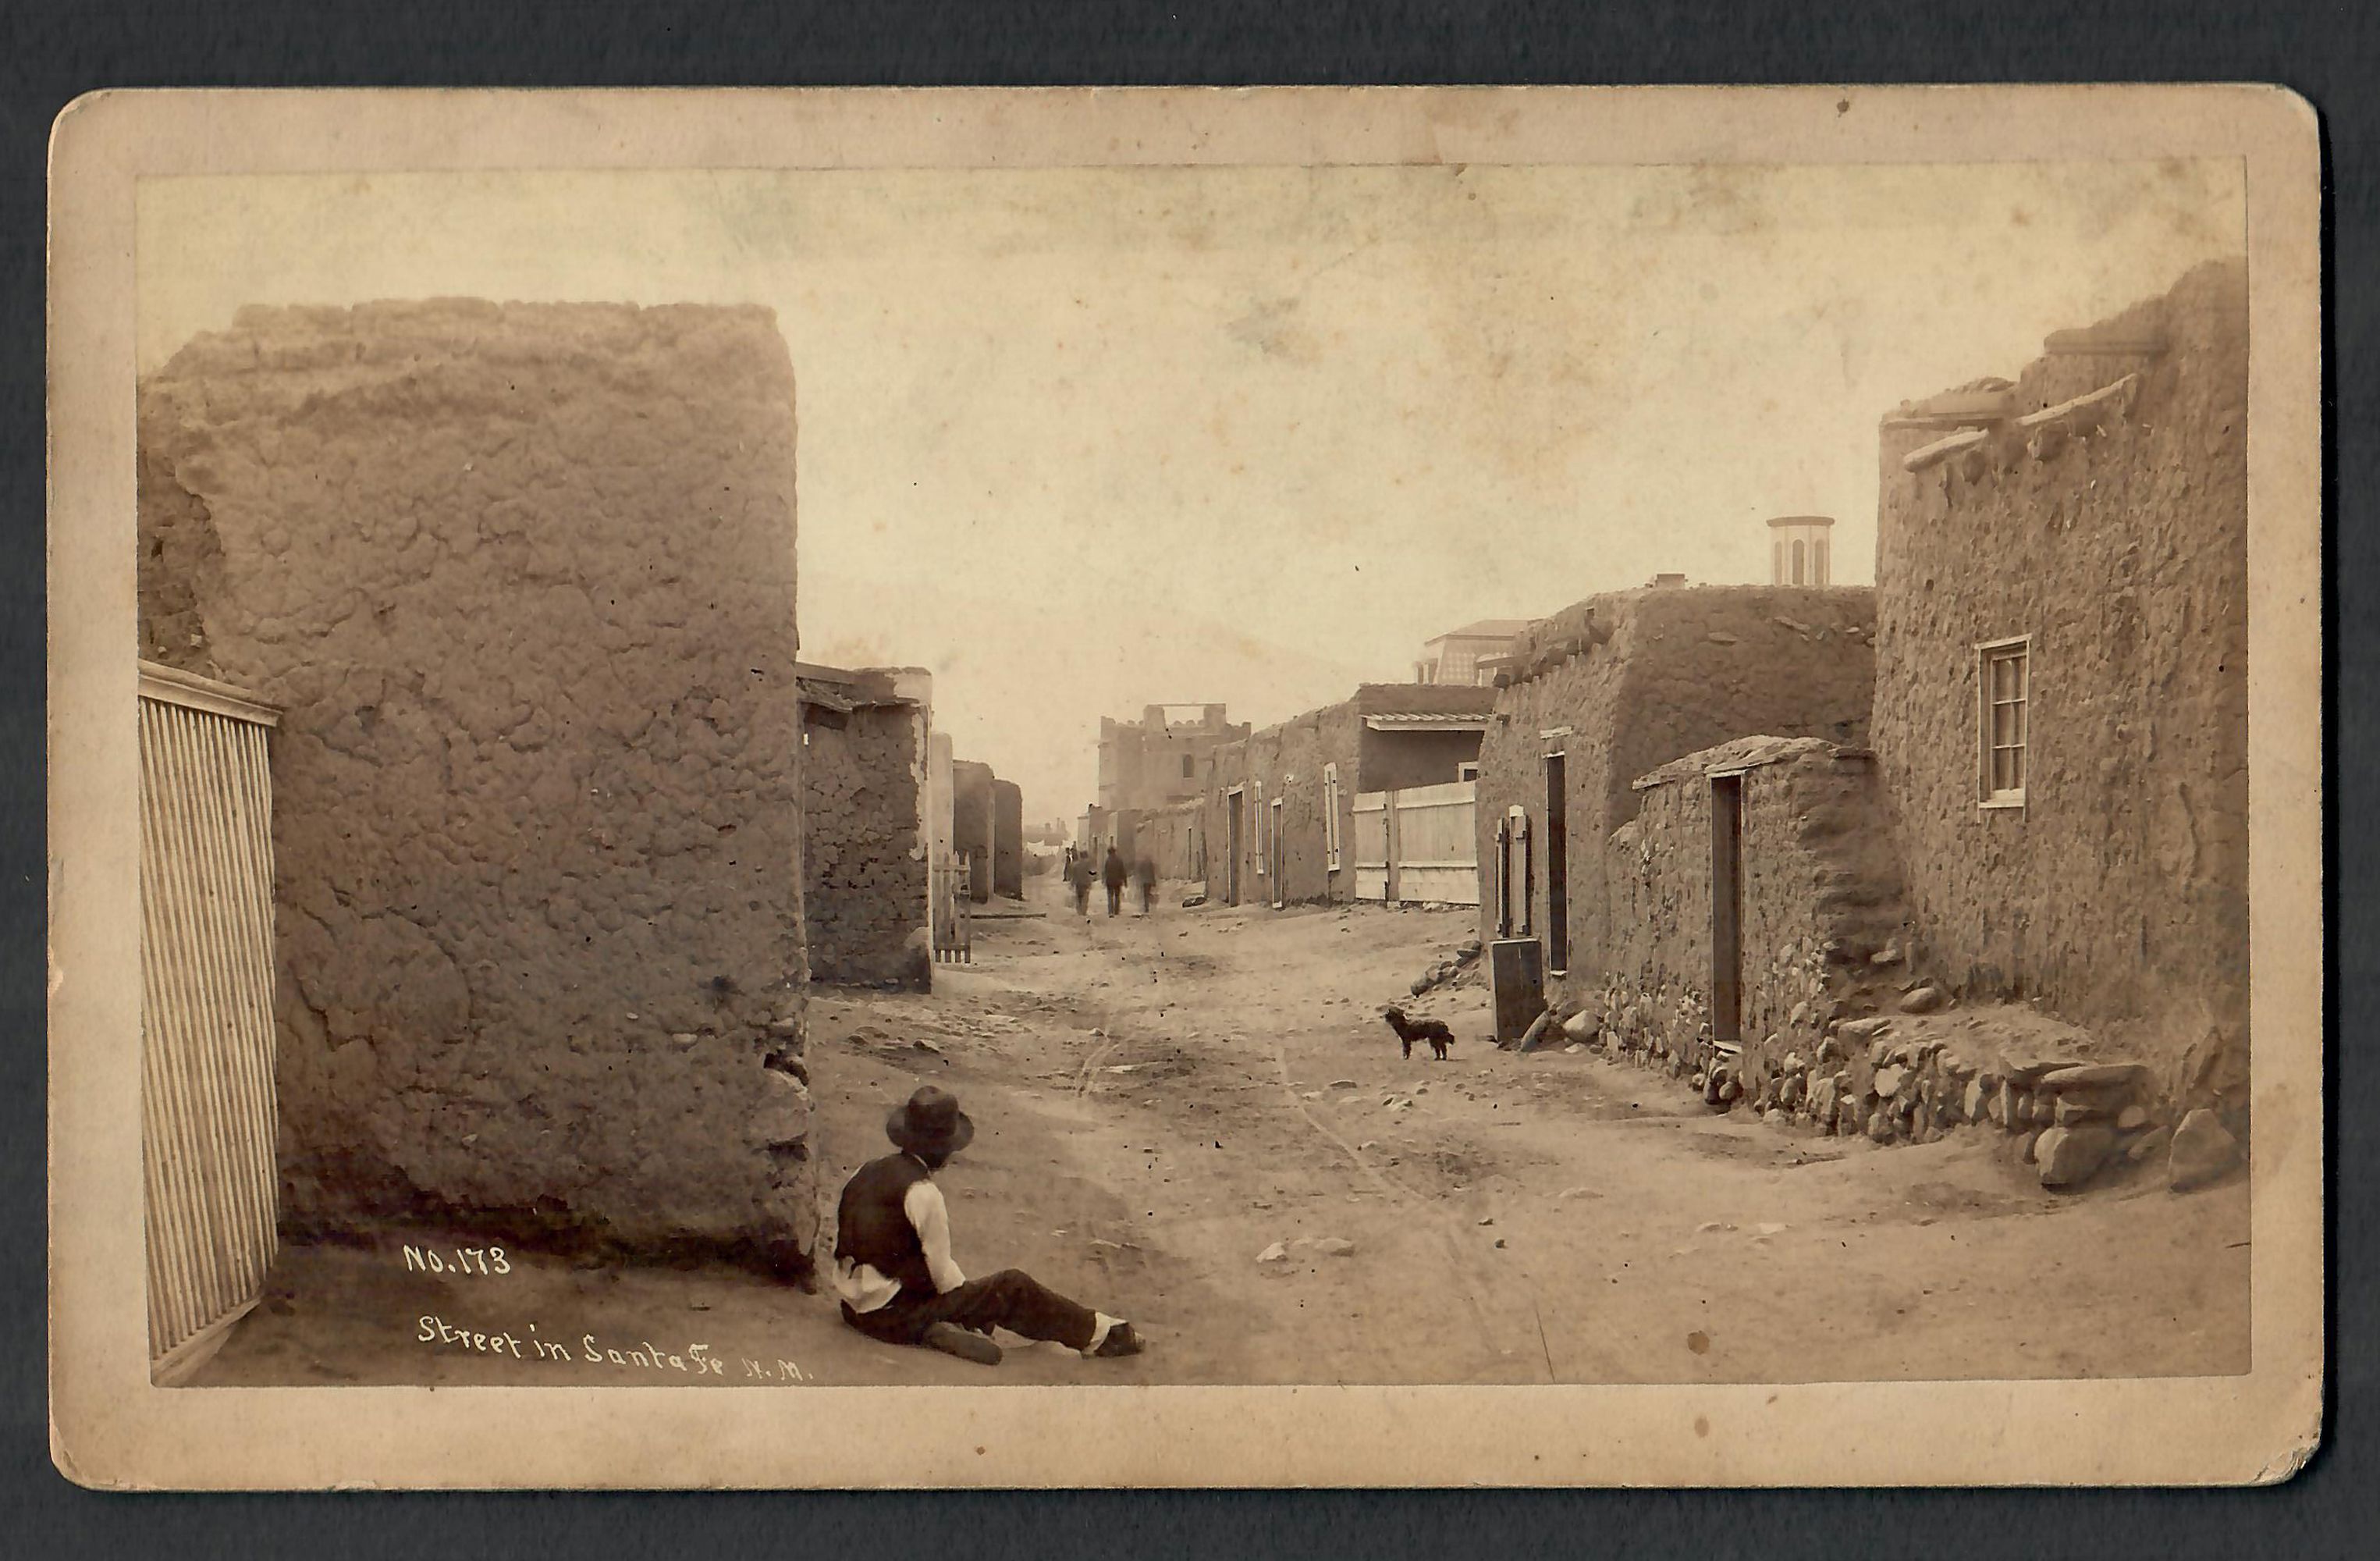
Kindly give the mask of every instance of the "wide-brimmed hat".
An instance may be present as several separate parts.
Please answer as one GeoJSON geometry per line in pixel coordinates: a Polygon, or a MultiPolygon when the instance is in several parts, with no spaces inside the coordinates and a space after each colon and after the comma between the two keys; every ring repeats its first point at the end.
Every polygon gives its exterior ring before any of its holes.
{"type": "Polygon", "coordinates": [[[974,1122],[960,1109],[954,1096],[931,1085],[921,1087],[902,1105],[889,1115],[884,1128],[890,1140],[900,1148],[921,1155],[955,1153],[972,1140],[974,1122]]]}

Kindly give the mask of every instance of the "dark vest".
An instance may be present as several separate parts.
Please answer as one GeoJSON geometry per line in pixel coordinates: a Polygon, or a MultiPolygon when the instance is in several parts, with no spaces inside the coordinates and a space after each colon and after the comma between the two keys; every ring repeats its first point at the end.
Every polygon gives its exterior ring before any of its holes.
{"type": "Polygon", "coordinates": [[[933,1297],[937,1292],[917,1235],[903,1205],[907,1190],[929,1175],[917,1160],[905,1152],[896,1152],[864,1165],[845,1184],[839,1201],[836,1256],[868,1265],[896,1281],[913,1297],[933,1297]]]}

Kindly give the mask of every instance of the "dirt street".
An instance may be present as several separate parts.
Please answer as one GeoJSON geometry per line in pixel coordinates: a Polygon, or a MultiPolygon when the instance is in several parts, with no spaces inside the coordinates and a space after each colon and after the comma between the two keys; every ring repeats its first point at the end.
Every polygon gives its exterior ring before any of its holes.
{"type": "Polygon", "coordinates": [[[2082,1194],[2046,1193],[1995,1134],[1970,1131],[1889,1150],[1713,1115],[1676,1081],[1579,1052],[1498,1053],[1480,986],[1405,997],[1411,977],[1471,934],[1470,912],[1179,908],[1170,887],[1155,915],[1077,918],[1057,884],[1032,883],[1034,916],[978,920],[974,965],[939,968],[930,996],[819,991],[811,1054],[831,1181],[883,1150],[882,1116],[922,1079],[955,1091],[979,1127],[975,1143],[944,1174],[959,1263],[973,1275],[1013,1265],[1138,1326],[1150,1348],[1136,1360],[1087,1361],[1056,1346],[1014,1348],[998,1369],[873,1344],[841,1325],[831,1299],[728,1272],[593,1267],[509,1250],[502,1273],[480,1273],[470,1232],[408,1231],[287,1253],[270,1297],[199,1376],[201,1383],[1327,1383],[1738,1382],[2228,1373],[2248,1368],[2249,1214],[2244,1177],[2177,1198],[2154,1167],[2116,1167],[2082,1194]],[[1447,1019],[1460,1038],[1451,1060],[1404,1059],[1376,1010],[1389,1001],[1447,1019]],[[420,1272],[431,1250],[470,1274],[420,1272]]]}

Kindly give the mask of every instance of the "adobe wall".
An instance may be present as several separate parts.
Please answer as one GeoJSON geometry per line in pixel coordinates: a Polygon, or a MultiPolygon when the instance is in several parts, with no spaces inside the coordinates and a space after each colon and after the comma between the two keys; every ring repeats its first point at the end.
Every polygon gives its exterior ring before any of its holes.
{"type": "Polygon", "coordinates": [[[994,774],[990,766],[978,762],[954,761],[951,768],[953,806],[953,841],[955,860],[970,868],[970,899],[976,903],[986,903],[992,893],[994,835],[992,791],[994,774]]]}
{"type": "Polygon", "coordinates": [[[804,900],[811,980],[843,984],[926,990],[932,980],[929,857],[931,835],[926,816],[929,712],[917,704],[864,704],[833,720],[812,719],[808,725],[805,775],[804,900]]]}
{"type": "Polygon", "coordinates": [[[1639,782],[1640,811],[1605,839],[1599,867],[1610,916],[1604,980],[1588,1001],[1613,1052],[1679,1075],[1704,1073],[1725,1059],[1713,1050],[1712,773],[1742,766],[1739,902],[1741,1057],[1730,1065],[1746,1096],[1765,1104],[1764,1091],[1791,1073],[1804,1076],[1793,1097],[1803,1099],[1831,1020],[1865,1015],[1898,999],[1906,970],[1906,914],[1876,766],[1870,757],[1815,738],[1737,740],[1677,760],[1639,782]]]}
{"type": "Polygon", "coordinates": [[[1022,789],[1014,783],[994,779],[990,790],[993,834],[992,855],[993,893],[1013,898],[1022,898],[1024,870],[1022,789]]]}
{"type": "Polygon", "coordinates": [[[143,654],[251,689],[287,711],[273,746],[282,1206],[294,1233],[425,1213],[487,1230],[577,1234],[639,1248],[723,1251],[798,1269],[812,1229],[799,823],[803,802],[795,652],[794,382],[785,346],[766,310],[437,302],[251,311],[186,347],[140,390],[140,594],[143,654]]]}
{"type": "Polygon", "coordinates": [[[1570,956],[1567,979],[1548,979],[1548,994],[1575,998],[1599,990],[1613,936],[1598,863],[1606,836],[1637,811],[1633,780],[1686,754],[1744,736],[1812,737],[1852,747],[1864,741],[1873,690],[1874,591],[1864,587],[1694,587],[1642,589],[1591,598],[1536,625],[1520,641],[1520,679],[1497,691],[1494,717],[1481,745],[1477,820],[1483,878],[1481,936],[1496,936],[1496,830],[1514,804],[1527,812],[1533,882],[1530,926],[1545,935],[1548,889],[1544,754],[1558,745],[1565,754],[1570,956]],[[1539,733],[1564,727],[1568,735],[1549,739],[1539,733]]]}
{"type": "Polygon", "coordinates": [[[1325,806],[1324,767],[1336,764],[1340,780],[1338,805],[1342,838],[1352,843],[1352,813],[1360,724],[1353,701],[1317,710],[1217,747],[1206,802],[1211,895],[1221,896],[1225,886],[1220,857],[1229,850],[1228,787],[1249,786],[1241,868],[1241,903],[1269,904],[1275,897],[1269,835],[1277,821],[1281,841],[1280,897],[1289,904],[1353,899],[1354,876],[1352,849],[1343,856],[1340,872],[1330,871],[1323,822],[1325,806]],[[1254,785],[1262,785],[1263,829],[1257,829],[1254,785]],[[1268,872],[1260,876],[1257,870],[1261,853],[1268,872]],[[1283,803],[1277,816],[1270,807],[1276,798],[1283,803]]]}
{"type": "Polygon", "coordinates": [[[2161,1070],[2163,1088],[2177,1099],[2243,1102],[2247,1062],[2246,311],[2244,265],[2209,264],[2097,330],[2100,338],[2162,335],[2164,354],[2056,353],[2026,368],[2013,389],[2020,415],[2138,373],[2131,403],[2093,428],[2043,439],[2004,423],[1971,454],[1907,472],[1900,457],[1938,434],[1886,426],[1878,556],[1880,654],[1874,739],[1894,802],[1914,909],[1934,960],[1962,993],[2038,997],[2063,1015],[2107,1030],[2161,1070]],[[2022,809],[1979,809],[1976,643],[2027,633],[2034,635],[2027,787],[2022,809]]]}
{"type": "Polygon", "coordinates": [[[1135,831],[1135,852],[1152,860],[1161,880],[1196,883],[1202,875],[1198,842],[1207,810],[1204,803],[1195,801],[1140,814],[1135,831]]]}

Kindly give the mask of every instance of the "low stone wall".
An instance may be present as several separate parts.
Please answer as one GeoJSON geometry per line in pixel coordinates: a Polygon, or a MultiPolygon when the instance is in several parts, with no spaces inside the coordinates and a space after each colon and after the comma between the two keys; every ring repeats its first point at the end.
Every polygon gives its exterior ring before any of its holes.
{"type": "Polygon", "coordinates": [[[924,814],[928,713],[914,704],[864,704],[844,711],[815,707],[806,728],[804,889],[811,980],[843,984],[926,990],[931,980],[928,838],[924,814]]]}
{"type": "Polygon", "coordinates": [[[230,330],[197,337],[141,385],[139,409],[140,599],[144,654],[254,689],[286,712],[273,742],[282,1205],[293,1234],[427,1215],[523,1236],[577,1237],[649,1250],[733,1253],[798,1270],[814,1226],[799,830],[802,763],[795,652],[794,384],[785,345],[765,310],[439,302],[242,311],[230,330]]]}

